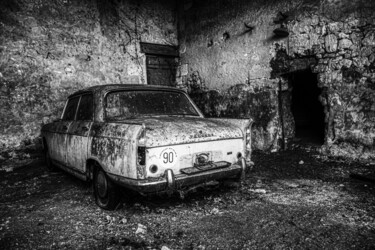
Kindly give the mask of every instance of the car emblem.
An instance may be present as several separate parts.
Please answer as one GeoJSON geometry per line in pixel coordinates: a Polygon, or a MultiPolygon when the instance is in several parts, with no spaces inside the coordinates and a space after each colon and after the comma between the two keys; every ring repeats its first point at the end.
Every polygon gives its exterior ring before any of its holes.
{"type": "Polygon", "coordinates": [[[190,137],[191,139],[200,138],[213,137],[214,135],[215,134],[204,133],[203,131],[199,131],[199,132],[193,135],[190,135],[190,137]]]}

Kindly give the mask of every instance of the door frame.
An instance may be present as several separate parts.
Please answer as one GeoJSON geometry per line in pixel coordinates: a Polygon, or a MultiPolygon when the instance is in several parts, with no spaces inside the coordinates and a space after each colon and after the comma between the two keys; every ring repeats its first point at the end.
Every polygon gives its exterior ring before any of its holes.
{"type": "Polygon", "coordinates": [[[141,42],[140,44],[141,52],[145,54],[146,56],[145,64],[147,84],[151,83],[150,82],[148,71],[148,57],[153,56],[160,57],[164,57],[175,58],[179,59],[179,55],[178,46],[170,45],[158,44],[141,42]]]}

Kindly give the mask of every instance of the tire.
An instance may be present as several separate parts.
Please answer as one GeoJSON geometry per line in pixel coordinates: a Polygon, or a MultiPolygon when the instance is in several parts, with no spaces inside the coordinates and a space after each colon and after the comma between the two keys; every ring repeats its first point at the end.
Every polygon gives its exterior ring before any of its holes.
{"type": "Polygon", "coordinates": [[[99,167],[97,167],[94,172],[93,185],[94,196],[96,204],[101,208],[107,210],[112,210],[116,208],[120,201],[120,196],[118,190],[118,189],[115,185],[108,177],[104,171],[99,167]]]}
{"type": "Polygon", "coordinates": [[[46,148],[45,151],[45,162],[46,166],[49,171],[55,171],[56,169],[56,168],[52,162],[49,152],[48,148],[46,148]]]}

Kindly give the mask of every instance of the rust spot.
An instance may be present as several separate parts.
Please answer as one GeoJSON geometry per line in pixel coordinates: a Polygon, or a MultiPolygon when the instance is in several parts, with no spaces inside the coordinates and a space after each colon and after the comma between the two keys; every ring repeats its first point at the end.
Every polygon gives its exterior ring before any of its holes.
{"type": "Polygon", "coordinates": [[[145,179],[146,177],[146,167],[141,165],[137,165],[137,178],[140,179],[145,179]]]}

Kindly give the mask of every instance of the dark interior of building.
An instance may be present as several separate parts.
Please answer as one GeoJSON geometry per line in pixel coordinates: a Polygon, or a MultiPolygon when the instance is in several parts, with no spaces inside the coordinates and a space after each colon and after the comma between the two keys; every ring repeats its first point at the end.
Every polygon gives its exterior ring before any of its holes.
{"type": "Polygon", "coordinates": [[[296,130],[296,137],[310,143],[319,144],[324,144],[324,131],[325,127],[324,118],[324,108],[319,100],[319,96],[321,93],[321,89],[317,85],[317,75],[311,72],[311,69],[294,72],[290,77],[293,89],[292,94],[292,112],[294,117],[296,130]]]}

